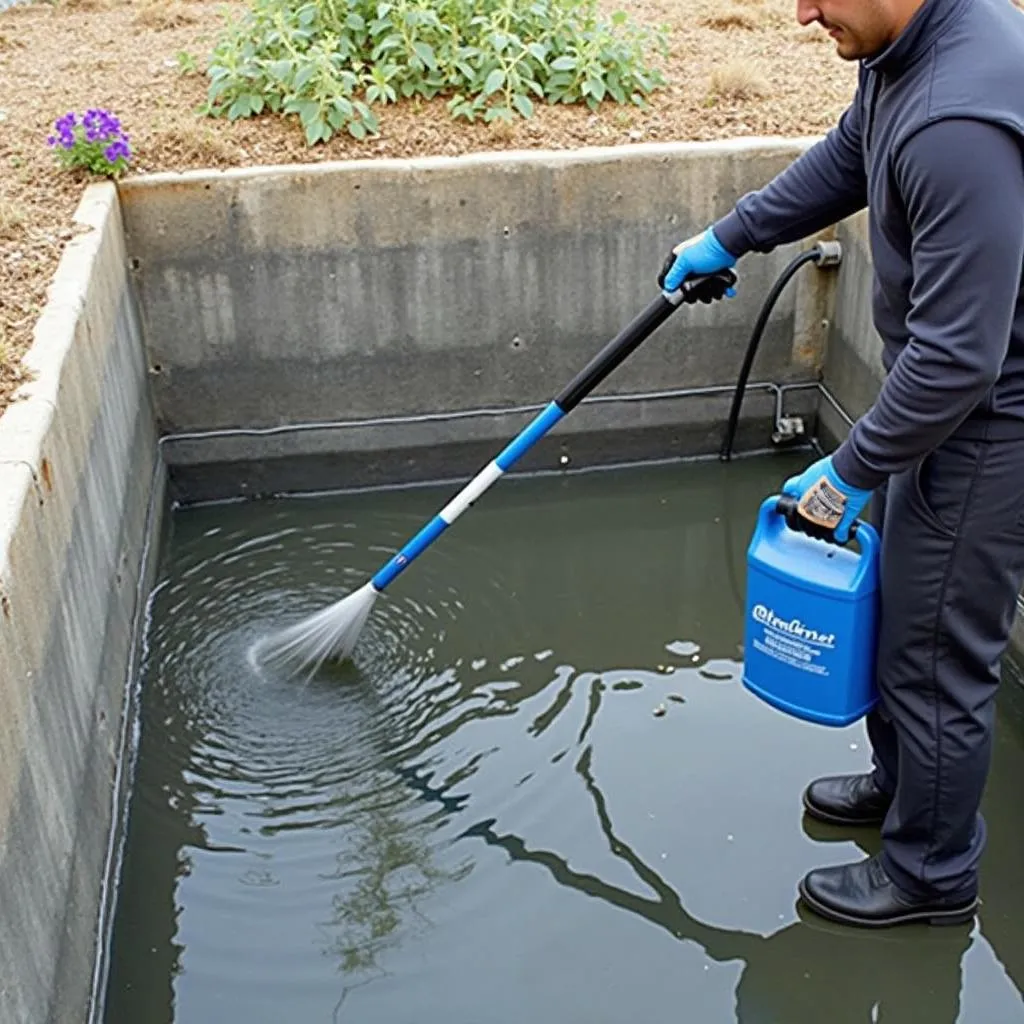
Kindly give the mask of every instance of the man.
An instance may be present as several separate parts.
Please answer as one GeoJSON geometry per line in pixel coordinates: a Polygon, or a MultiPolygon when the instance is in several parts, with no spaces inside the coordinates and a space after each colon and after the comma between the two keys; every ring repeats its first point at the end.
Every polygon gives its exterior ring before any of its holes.
{"type": "Polygon", "coordinates": [[[867,722],[874,768],[864,775],[818,779],[803,794],[807,812],[830,823],[881,825],[883,848],[875,858],[810,872],[799,885],[803,900],[818,913],[842,922],[870,926],[967,921],[975,911],[985,827],[979,808],[990,761],[995,692],[1024,569],[1024,16],[1008,0],[797,0],[799,22],[821,24],[836,42],[840,57],[860,61],[856,96],[833,130],[764,188],[741,199],[731,213],[679,247],[665,286],[672,290],[687,274],[729,268],[743,255],[801,239],[867,206],[874,266],[873,317],[884,346],[886,378],[875,403],[835,451],[784,484],[806,516],[832,528],[841,542],[873,493],[872,516],[881,533],[881,620],[877,664],[880,703],[867,722]]]}

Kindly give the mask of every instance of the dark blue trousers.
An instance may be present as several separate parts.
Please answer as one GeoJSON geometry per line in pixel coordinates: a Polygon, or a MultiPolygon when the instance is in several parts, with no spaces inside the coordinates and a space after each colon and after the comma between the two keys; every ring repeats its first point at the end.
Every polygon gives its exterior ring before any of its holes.
{"type": "Polygon", "coordinates": [[[974,894],[986,832],[979,808],[990,764],[995,698],[1018,595],[1024,581],[1024,441],[986,441],[955,439],[946,442],[910,470],[892,477],[872,500],[872,522],[881,533],[881,613],[878,658],[879,704],[867,720],[877,781],[894,798],[882,828],[883,862],[896,884],[915,896],[974,894]]]}

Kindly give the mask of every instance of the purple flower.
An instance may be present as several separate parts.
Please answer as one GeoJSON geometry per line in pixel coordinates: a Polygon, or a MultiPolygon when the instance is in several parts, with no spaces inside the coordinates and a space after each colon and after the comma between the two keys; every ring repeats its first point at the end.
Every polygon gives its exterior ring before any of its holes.
{"type": "Polygon", "coordinates": [[[63,117],[57,120],[55,124],[55,129],[62,134],[72,132],[76,124],[76,115],[72,112],[70,112],[63,117]]]}
{"type": "Polygon", "coordinates": [[[51,148],[59,146],[66,150],[74,151],[74,155],[64,158],[77,165],[93,161],[101,152],[108,163],[115,165],[131,158],[127,134],[122,131],[120,121],[108,111],[100,108],[90,108],[83,114],[80,125],[76,113],[70,111],[54,123],[54,132],[46,141],[51,148]]]}
{"type": "Polygon", "coordinates": [[[115,163],[119,158],[129,159],[130,155],[129,146],[123,141],[119,140],[111,144],[105,151],[105,156],[111,163],[115,163]]]}
{"type": "Polygon", "coordinates": [[[56,121],[54,126],[56,135],[50,136],[50,145],[55,146],[59,140],[64,149],[69,149],[73,147],[75,140],[75,135],[74,131],[76,124],[76,118],[74,112],[70,112],[56,121]]]}
{"type": "Polygon", "coordinates": [[[108,124],[108,116],[105,111],[94,109],[87,111],[83,119],[83,123],[86,129],[89,140],[93,141],[111,134],[108,124]]]}

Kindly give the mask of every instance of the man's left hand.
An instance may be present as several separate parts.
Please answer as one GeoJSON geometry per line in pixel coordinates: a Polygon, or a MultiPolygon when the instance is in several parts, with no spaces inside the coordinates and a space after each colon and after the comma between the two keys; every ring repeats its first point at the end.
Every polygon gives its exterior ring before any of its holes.
{"type": "Polygon", "coordinates": [[[810,465],[802,474],[788,479],[783,486],[783,493],[798,498],[800,515],[812,522],[831,530],[839,543],[847,543],[850,529],[871,496],[871,491],[853,487],[844,481],[835,470],[830,455],[810,465]]]}

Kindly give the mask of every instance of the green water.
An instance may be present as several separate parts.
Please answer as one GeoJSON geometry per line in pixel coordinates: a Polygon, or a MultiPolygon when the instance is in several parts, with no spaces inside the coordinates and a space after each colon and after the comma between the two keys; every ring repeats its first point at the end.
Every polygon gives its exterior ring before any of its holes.
{"type": "Polygon", "coordinates": [[[740,685],[744,554],[760,500],[804,461],[781,457],[500,482],[394,584],[373,610],[354,663],[301,684],[256,674],[244,655],[261,632],[320,608],[360,585],[455,492],[453,487],[204,507],[175,513],[152,605],[142,677],[141,737],[106,1001],[106,1024],[241,1024],[615,1022],[814,1024],[876,1021],[999,1024],[1024,1021],[1024,887],[1022,883],[1024,746],[1014,718],[1001,717],[986,808],[990,830],[979,921],[973,926],[866,933],[827,925],[796,907],[796,883],[806,870],[873,852],[878,836],[811,825],[801,815],[800,792],[817,774],[860,770],[869,762],[863,727],[833,730],[793,721],[759,702],[740,685]]]}

